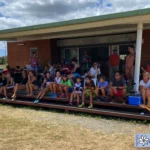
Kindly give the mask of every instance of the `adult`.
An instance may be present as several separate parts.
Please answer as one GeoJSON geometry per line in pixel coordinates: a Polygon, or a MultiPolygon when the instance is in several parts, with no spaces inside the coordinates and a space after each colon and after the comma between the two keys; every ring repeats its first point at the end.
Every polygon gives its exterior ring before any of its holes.
{"type": "Polygon", "coordinates": [[[38,73],[38,60],[37,53],[35,52],[33,52],[31,57],[30,58],[30,63],[31,67],[30,71],[36,71],[34,72],[38,73]]]}
{"type": "Polygon", "coordinates": [[[81,71],[80,67],[76,58],[73,58],[72,61],[73,66],[74,66],[71,74],[68,75],[68,78],[73,79],[71,78],[79,77],[81,75],[81,71]]]}
{"type": "Polygon", "coordinates": [[[119,61],[120,59],[118,53],[117,55],[117,51],[115,48],[113,51],[113,55],[112,53],[109,57],[109,74],[110,80],[111,80],[113,76],[114,76],[117,71],[119,71],[119,61]]]}
{"type": "Polygon", "coordinates": [[[84,64],[85,62],[86,64],[89,59],[89,57],[87,51],[85,49],[83,59],[84,64]]]}
{"type": "Polygon", "coordinates": [[[122,76],[122,74],[120,72],[116,72],[115,77],[110,81],[109,88],[109,93],[111,97],[112,100],[112,97],[117,96],[123,97],[125,101],[126,99],[126,82],[122,76]]]}
{"type": "Polygon", "coordinates": [[[150,84],[149,73],[148,72],[144,72],[143,75],[143,79],[140,81],[139,88],[142,95],[143,100],[143,104],[146,105],[146,100],[147,98],[148,102],[147,104],[149,108],[150,106],[150,84]]]}
{"type": "Polygon", "coordinates": [[[134,70],[135,56],[134,46],[132,45],[131,45],[129,46],[128,47],[129,54],[126,58],[125,69],[126,77],[127,75],[127,80],[132,81],[133,81],[134,74],[134,70]]]}
{"type": "Polygon", "coordinates": [[[98,64],[96,62],[93,64],[93,68],[92,66],[89,72],[84,75],[89,76],[91,77],[94,78],[97,76],[95,75],[101,74],[100,68],[98,68],[98,64]]]}

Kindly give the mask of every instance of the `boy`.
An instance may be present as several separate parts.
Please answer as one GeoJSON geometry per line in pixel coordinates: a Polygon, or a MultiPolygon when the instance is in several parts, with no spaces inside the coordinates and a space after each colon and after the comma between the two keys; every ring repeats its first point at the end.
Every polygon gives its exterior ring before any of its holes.
{"type": "Polygon", "coordinates": [[[86,79],[86,81],[84,89],[82,96],[82,104],[78,106],[81,107],[79,108],[84,107],[84,103],[85,95],[90,97],[90,106],[89,104],[88,108],[93,108],[93,96],[95,96],[94,92],[95,88],[95,83],[94,85],[93,79],[92,81],[90,76],[87,76],[86,79]]]}
{"type": "Polygon", "coordinates": [[[82,94],[82,88],[83,90],[82,86],[83,87],[81,83],[81,78],[79,77],[77,77],[77,81],[74,86],[74,90],[72,94],[71,95],[69,105],[70,105],[72,106],[72,102],[73,98],[77,98],[77,105],[79,105],[79,101],[80,97],[82,94]]]}
{"type": "Polygon", "coordinates": [[[113,96],[116,96],[123,97],[124,101],[126,98],[126,82],[122,76],[123,75],[119,72],[117,72],[116,71],[115,76],[112,80],[109,85],[109,93],[112,99],[113,96]]]}
{"type": "Polygon", "coordinates": [[[106,95],[108,92],[108,82],[106,80],[105,76],[100,76],[97,87],[96,88],[95,93],[97,97],[98,100],[99,95],[99,91],[103,97],[101,98],[105,101],[107,101],[106,95]]]}

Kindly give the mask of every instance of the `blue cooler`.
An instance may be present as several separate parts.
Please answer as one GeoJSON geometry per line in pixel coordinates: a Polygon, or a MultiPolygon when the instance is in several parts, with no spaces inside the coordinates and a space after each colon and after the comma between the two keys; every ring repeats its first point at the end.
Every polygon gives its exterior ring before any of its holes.
{"type": "Polygon", "coordinates": [[[128,96],[128,104],[130,105],[134,105],[138,106],[142,104],[142,96],[128,96]]]}

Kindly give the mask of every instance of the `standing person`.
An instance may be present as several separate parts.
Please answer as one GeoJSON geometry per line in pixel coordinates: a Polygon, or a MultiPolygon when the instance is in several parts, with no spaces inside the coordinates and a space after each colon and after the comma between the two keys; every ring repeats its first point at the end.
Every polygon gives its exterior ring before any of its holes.
{"type": "Polygon", "coordinates": [[[143,105],[146,105],[146,98],[148,101],[147,106],[150,107],[150,84],[149,73],[148,72],[144,72],[143,75],[143,79],[140,81],[139,88],[142,95],[143,101],[143,105]]]}
{"type": "Polygon", "coordinates": [[[29,70],[28,77],[28,83],[27,81],[26,87],[28,94],[27,96],[33,96],[33,90],[38,90],[39,88],[39,86],[36,75],[34,72],[30,71],[29,70]]]}
{"type": "Polygon", "coordinates": [[[38,73],[38,59],[37,54],[38,53],[34,52],[33,51],[32,56],[30,59],[31,71],[35,71],[37,75],[38,73]]]}
{"type": "Polygon", "coordinates": [[[54,79],[54,83],[50,84],[52,95],[51,94],[50,98],[56,98],[57,96],[56,92],[59,90],[59,86],[62,78],[61,77],[59,70],[57,73],[56,71],[56,77],[54,79]]]}
{"type": "Polygon", "coordinates": [[[71,95],[69,103],[69,105],[73,106],[72,105],[73,98],[77,98],[77,105],[79,105],[80,96],[82,95],[83,85],[82,87],[81,78],[79,77],[77,77],[77,81],[74,85],[74,90],[71,95]]]}
{"type": "Polygon", "coordinates": [[[119,71],[119,59],[120,61],[119,56],[117,53],[117,51],[115,48],[113,51],[113,55],[112,53],[109,57],[109,71],[110,81],[115,74],[115,72],[119,71]]]}
{"type": "Polygon", "coordinates": [[[93,98],[95,95],[94,91],[95,89],[95,85],[93,81],[93,79],[92,81],[90,76],[87,76],[86,79],[86,81],[83,93],[82,94],[82,104],[78,106],[80,107],[78,108],[84,107],[85,103],[84,105],[85,96],[91,97],[90,98],[90,106],[89,104],[88,108],[93,108],[93,98]]]}
{"type": "Polygon", "coordinates": [[[22,73],[21,81],[20,82],[15,84],[14,88],[14,92],[12,96],[12,100],[15,100],[16,99],[16,95],[18,90],[22,90],[26,88],[26,84],[28,81],[27,72],[23,70],[22,73]]]}
{"type": "Polygon", "coordinates": [[[127,78],[128,81],[132,82],[134,77],[134,71],[135,59],[135,55],[134,46],[132,45],[131,44],[128,48],[129,54],[126,58],[125,69],[125,71],[127,78]]]}
{"type": "Polygon", "coordinates": [[[123,100],[123,104],[126,99],[126,82],[122,76],[123,75],[119,72],[117,72],[116,71],[115,76],[110,82],[109,87],[109,93],[111,97],[111,99],[115,97],[113,96],[118,96],[123,97],[124,101],[123,100]]]}

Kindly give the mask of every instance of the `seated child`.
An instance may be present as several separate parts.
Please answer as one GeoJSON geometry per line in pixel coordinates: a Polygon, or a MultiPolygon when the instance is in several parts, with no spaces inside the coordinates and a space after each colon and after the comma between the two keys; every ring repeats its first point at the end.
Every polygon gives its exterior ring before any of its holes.
{"type": "Polygon", "coordinates": [[[79,108],[84,107],[85,103],[84,105],[85,95],[90,97],[90,106],[89,104],[88,108],[93,108],[93,98],[95,95],[94,91],[95,89],[95,85],[93,81],[90,76],[87,76],[86,79],[84,90],[82,94],[82,104],[78,106],[81,107],[79,108]]]}
{"type": "Polygon", "coordinates": [[[26,87],[28,94],[27,96],[33,96],[33,90],[38,90],[39,88],[39,86],[35,72],[29,71],[28,76],[28,81],[26,85],[26,87]]]}
{"type": "Polygon", "coordinates": [[[66,74],[64,74],[60,83],[59,88],[60,94],[59,98],[63,98],[64,97],[64,93],[62,92],[65,92],[67,100],[68,98],[69,100],[69,92],[72,92],[72,84],[70,78],[69,80],[66,74]]]}
{"type": "Polygon", "coordinates": [[[71,95],[69,105],[73,106],[72,105],[72,102],[73,98],[77,98],[77,105],[79,105],[79,101],[81,94],[82,96],[82,91],[83,87],[81,83],[81,78],[79,77],[77,77],[77,81],[74,85],[74,90],[71,95]]]}
{"type": "Polygon", "coordinates": [[[51,76],[49,71],[48,73],[47,71],[46,76],[43,82],[42,86],[44,87],[45,83],[46,84],[45,88],[42,89],[39,93],[34,101],[34,103],[39,103],[39,102],[44,96],[49,90],[50,92],[50,85],[54,82],[52,77],[51,76]]]}
{"type": "Polygon", "coordinates": [[[98,84],[96,88],[95,93],[97,97],[98,100],[99,95],[99,91],[101,96],[102,94],[104,101],[107,101],[106,95],[108,92],[108,82],[104,79],[106,79],[105,76],[100,76],[99,79],[98,84]]]}
{"type": "Polygon", "coordinates": [[[51,92],[52,90],[52,96],[51,94],[50,98],[56,98],[57,97],[56,93],[59,89],[59,87],[61,80],[61,76],[59,71],[56,72],[56,77],[54,79],[54,83],[50,84],[51,92]]]}
{"type": "Polygon", "coordinates": [[[126,98],[126,82],[122,76],[123,75],[119,72],[117,72],[116,71],[115,76],[112,80],[109,85],[109,93],[111,97],[112,100],[112,97],[116,96],[123,97],[124,101],[126,98]]]}
{"type": "Polygon", "coordinates": [[[149,73],[148,72],[144,72],[143,75],[143,79],[140,81],[139,88],[142,95],[143,101],[143,105],[148,105],[146,106],[150,107],[150,84],[149,73]],[[146,104],[146,100],[147,98],[148,102],[146,104]]]}
{"type": "Polygon", "coordinates": [[[14,92],[12,96],[12,100],[15,100],[16,99],[16,95],[18,90],[23,90],[27,87],[26,86],[27,81],[28,83],[27,72],[23,70],[22,73],[22,75],[20,83],[16,83],[14,87],[14,92]]]}
{"type": "Polygon", "coordinates": [[[7,94],[7,90],[9,89],[13,89],[14,87],[14,79],[9,71],[8,73],[7,71],[6,76],[6,85],[1,87],[1,92],[0,90],[1,93],[4,92],[4,96],[6,96],[2,99],[8,99],[7,94]]]}

